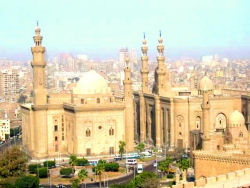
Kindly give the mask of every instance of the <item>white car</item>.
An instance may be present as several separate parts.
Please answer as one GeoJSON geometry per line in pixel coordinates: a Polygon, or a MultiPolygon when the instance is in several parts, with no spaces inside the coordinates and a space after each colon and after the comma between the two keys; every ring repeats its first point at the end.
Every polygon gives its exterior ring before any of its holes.
{"type": "Polygon", "coordinates": [[[137,167],[137,173],[139,174],[143,172],[143,164],[138,164],[137,167]]]}

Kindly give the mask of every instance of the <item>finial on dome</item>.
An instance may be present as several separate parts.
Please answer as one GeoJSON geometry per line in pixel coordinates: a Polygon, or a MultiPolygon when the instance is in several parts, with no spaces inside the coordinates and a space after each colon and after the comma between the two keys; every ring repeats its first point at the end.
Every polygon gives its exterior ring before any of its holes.
{"type": "Polygon", "coordinates": [[[144,35],[144,41],[145,39],[145,32],[143,33],[144,35]]]}
{"type": "Polygon", "coordinates": [[[40,28],[38,22],[38,20],[36,24],[35,31],[36,35],[39,35],[40,33],[40,28]]]}
{"type": "Polygon", "coordinates": [[[159,30],[159,35],[161,39],[161,30],[159,30]]]}

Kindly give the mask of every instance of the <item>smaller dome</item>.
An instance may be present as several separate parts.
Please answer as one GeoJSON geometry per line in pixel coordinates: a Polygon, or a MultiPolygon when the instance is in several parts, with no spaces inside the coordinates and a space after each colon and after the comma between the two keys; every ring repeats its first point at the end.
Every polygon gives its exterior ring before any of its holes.
{"type": "Polygon", "coordinates": [[[236,110],[232,112],[229,117],[229,127],[239,127],[245,124],[245,120],[243,114],[237,110],[236,110]]]}
{"type": "Polygon", "coordinates": [[[200,81],[199,85],[199,89],[203,91],[208,91],[213,90],[213,84],[211,80],[208,76],[204,76],[200,81]]]}

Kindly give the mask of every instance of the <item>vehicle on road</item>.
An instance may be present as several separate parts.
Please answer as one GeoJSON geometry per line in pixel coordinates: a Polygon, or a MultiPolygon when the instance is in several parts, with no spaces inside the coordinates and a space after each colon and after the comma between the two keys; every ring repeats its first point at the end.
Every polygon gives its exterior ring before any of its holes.
{"type": "Polygon", "coordinates": [[[153,164],[153,165],[156,169],[158,165],[158,162],[155,160],[153,164]]]}
{"type": "Polygon", "coordinates": [[[126,159],[126,165],[136,165],[137,164],[137,160],[135,159],[126,159]]]}
{"type": "Polygon", "coordinates": [[[97,166],[99,160],[88,160],[89,164],[93,166],[97,166]]]}
{"type": "Polygon", "coordinates": [[[148,158],[152,156],[152,154],[150,152],[146,151],[145,152],[141,152],[141,157],[143,157],[148,158]]]}
{"type": "Polygon", "coordinates": [[[139,174],[143,172],[143,164],[138,164],[137,167],[137,173],[139,174]]]}

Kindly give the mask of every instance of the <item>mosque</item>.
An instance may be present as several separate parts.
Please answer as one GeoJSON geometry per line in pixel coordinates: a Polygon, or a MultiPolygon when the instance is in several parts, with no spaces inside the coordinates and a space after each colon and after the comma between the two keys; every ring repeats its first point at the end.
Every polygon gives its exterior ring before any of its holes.
{"type": "Polygon", "coordinates": [[[45,85],[46,81],[45,69],[46,63],[44,56],[45,49],[42,45],[42,37],[40,33],[40,27],[35,27],[34,45],[31,49],[33,56],[31,64],[33,71],[33,103],[21,105],[22,119],[23,144],[32,158],[40,159],[62,155],[74,154],[81,156],[111,155],[119,152],[119,141],[126,141],[126,151],[134,151],[136,144],[142,141],[149,146],[169,150],[184,149],[214,151],[229,151],[246,152],[249,148],[249,127],[250,96],[216,94],[213,84],[207,74],[200,80],[198,90],[194,86],[193,78],[190,79],[190,91],[177,92],[171,88],[171,76],[165,64],[163,40],[160,36],[158,46],[157,67],[155,71],[155,79],[152,92],[149,88],[148,72],[149,74],[147,50],[148,52],[147,42],[144,37],[142,47],[141,66],[141,75],[142,83],[140,91],[132,91],[131,71],[128,58],[126,58],[126,65],[124,69],[125,77],[123,82],[124,86],[124,95],[122,99],[114,96],[107,82],[103,77],[93,70],[85,73],[71,90],[70,93],[48,93],[45,85]]]}

